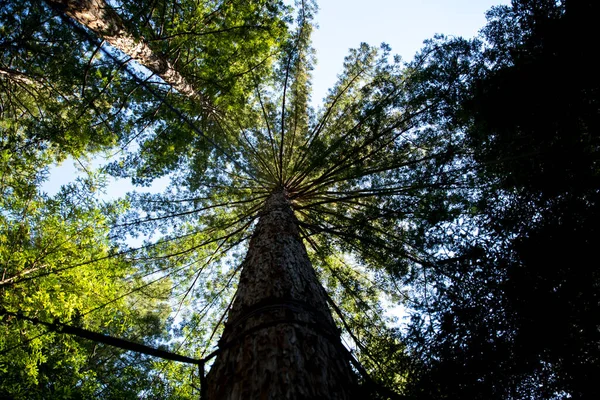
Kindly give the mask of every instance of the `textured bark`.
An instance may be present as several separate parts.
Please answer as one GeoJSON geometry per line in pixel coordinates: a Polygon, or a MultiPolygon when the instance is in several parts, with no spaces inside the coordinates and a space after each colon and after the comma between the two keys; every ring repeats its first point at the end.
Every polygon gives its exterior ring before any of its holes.
{"type": "Polygon", "coordinates": [[[160,77],[181,94],[193,97],[201,97],[169,61],[153,52],[145,42],[137,39],[129,33],[118,14],[102,0],[45,0],[48,4],[60,10],[79,23],[85,26],[107,42],[131,57],[160,77]]]}
{"type": "Polygon", "coordinates": [[[28,85],[34,84],[34,81],[25,74],[16,70],[8,68],[4,68],[0,67],[0,78],[6,77],[14,82],[24,84],[30,84],[28,85]]]}
{"type": "Polygon", "coordinates": [[[342,349],[339,334],[327,306],[325,293],[316,276],[299,235],[296,218],[284,193],[274,193],[267,201],[252,239],[245,259],[235,300],[229,314],[219,346],[221,350],[207,377],[207,400],[276,399],[350,399],[354,381],[349,363],[342,349]]]}

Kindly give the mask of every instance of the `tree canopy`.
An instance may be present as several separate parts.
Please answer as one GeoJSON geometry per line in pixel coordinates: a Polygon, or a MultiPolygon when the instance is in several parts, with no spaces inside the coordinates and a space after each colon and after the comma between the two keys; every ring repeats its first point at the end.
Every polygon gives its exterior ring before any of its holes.
{"type": "Polygon", "coordinates": [[[587,383],[600,374],[600,278],[592,260],[598,237],[598,171],[599,82],[591,58],[594,35],[592,19],[599,7],[591,1],[520,0],[488,11],[488,22],[476,39],[436,36],[411,61],[403,62],[386,46],[363,45],[349,52],[336,83],[316,110],[311,105],[311,72],[315,61],[310,42],[316,3],[299,0],[294,7],[272,0],[161,1],[0,1],[0,257],[2,268],[0,291],[0,396],[11,398],[193,398],[203,390],[203,372],[195,366],[61,332],[60,325],[82,329],[183,356],[209,367],[237,288],[242,261],[268,196],[282,190],[290,202],[312,265],[325,288],[330,306],[366,397],[420,399],[592,398],[599,393],[587,383]],[[40,190],[50,166],[69,157],[83,161],[107,153],[113,162],[49,196],[40,190]],[[122,199],[107,201],[99,197],[108,175],[129,179],[142,189],[122,199]],[[390,304],[406,308],[411,320],[400,324],[384,312],[390,304]],[[143,192],[143,187],[164,176],[171,180],[163,193],[143,192]]]}

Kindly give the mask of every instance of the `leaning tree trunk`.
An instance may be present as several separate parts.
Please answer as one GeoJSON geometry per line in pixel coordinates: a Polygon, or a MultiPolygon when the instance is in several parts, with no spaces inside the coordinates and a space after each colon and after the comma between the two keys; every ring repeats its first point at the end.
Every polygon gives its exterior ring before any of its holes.
{"type": "Polygon", "coordinates": [[[340,342],[340,336],[327,306],[326,295],[316,276],[299,235],[296,218],[284,193],[279,192],[271,195],[266,203],[252,239],[245,259],[235,300],[229,314],[219,346],[221,350],[207,377],[206,399],[211,400],[288,399],[350,399],[354,381],[350,366],[340,342]]]}
{"type": "Polygon", "coordinates": [[[205,100],[175,68],[168,60],[152,51],[145,42],[136,38],[128,31],[119,15],[103,0],[44,0],[51,6],[63,12],[76,21],[89,29],[113,46],[129,56],[158,76],[181,94],[192,97],[198,97],[201,101],[205,100]]]}

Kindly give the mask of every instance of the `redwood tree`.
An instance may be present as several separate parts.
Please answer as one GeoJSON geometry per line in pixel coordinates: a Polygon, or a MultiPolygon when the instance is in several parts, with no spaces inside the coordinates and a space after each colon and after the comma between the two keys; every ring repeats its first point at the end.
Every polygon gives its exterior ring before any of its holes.
{"type": "MultiPolygon", "coordinates": [[[[191,398],[202,392],[209,399],[450,397],[460,392],[462,398],[545,393],[536,383],[544,376],[554,379],[551,394],[576,393],[579,367],[595,357],[589,344],[579,345],[580,338],[596,338],[595,324],[576,320],[559,331],[576,352],[557,352],[552,340],[532,340],[526,350],[520,344],[535,319],[524,300],[529,277],[539,285],[531,290],[571,304],[583,304],[576,315],[593,315],[596,273],[584,275],[571,268],[554,268],[559,279],[564,271],[570,279],[550,281],[545,268],[530,268],[532,255],[544,240],[565,237],[564,224],[575,227],[589,253],[587,234],[594,234],[595,215],[595,172],[586,163],[595,160],[595,136],[587,131],[598,111],[591,76],[563,85],[568,96],[536,98],[538,91],[520,92],[524,75],[532,87],[548,89],[543,78],[569,66],[570,55],[583,53],[554,28],[579,26],[558,2],[515,1],[515,7],[495,10],[481,40],[435,38],[410,63],[401,64],[385,45],[377,49],[364,44],[350,51],[336,83],[316,109],[311,105],[310,76],[314,63],[310,42],[315,4],[298,0],[295,11],[278,1],[129,1],[47,0],[52,7],[26,0],[0,9],[0,86],[2,142],[1,190],[9,202],[3,203],[1,242],[3,324],[13,347],[2,350],[2,365],[32,366],[28,379],[49,382],[54,371],[78,371],[64,381],[76,390],[109,367],[111,377],[103,388],[58,392],[51,382],[37,388],[39,397],[60,396],[191,398]],[[79,157],[118,146],[118,153],[102,171],[143,186],[165,177],[172,183],[161,193],[131,193],[119,206],[93,207],[54,216],[36,211],[53,203],[38,192],[47,165],[68,156],[79,157]],[[97,354],[95,345],[74,347],[77,361],[46,357],[70,353],[47,339],[53,351],[43,350],[27,328],[41,319],[48,326],[80,325],[123,336],[180,355],[168,358],[202,366],[130,357],[120,371],[118,366],[127,353],[97,354]],[[94,232],[110,232],[109,238],[85,240],[86,250],[75,252],[67,245],[50,247],[51,238],[77,234],[89,221],[104,221],[94,232]],[[413,319],[404,336],[389,324],[381,299],[413,307],[413,319]],[[93,291],[85,277],[101,268],[114,268],[102,303],[82,301],[93,291]],[[170,308],[170,320],[123,317],[139,303],[170,308]],[[526,167],[538,175],[562,178],[541,189],[530,182],[526,167]],[[561,100],[570,111],[564,121],[544,111],[561,100]],[[557,169],[553,158],[564,150],[557,143],[568,144],[574,155],[557,169]],[[563,209],[570,204],[588,207],[581,217],[572,218],[563,209]],[[518,103],[524,105],[509,118],[498,111],[518,103]],[[582,354],[575,368],[563,367],[573,354],[582,354]],[[588,275],[586,293],[571,283],[588,275]],[[106,308],[108,317],[100,321],[86,317],[106,308]],[[574,177],[589,177],[582,187],[572,184],[574,177]],[[532,158],[522,151],[526,146],[540,151],[532,158]],[[539,104],[533,118],[526,105],[539,104]],[[66,292],[74,295],[72,302],[61,302],[66,292]],[[529,356],[521,366],[514,354],[529,356]],[[78,368],[89,355],[89,370],[78,368]],[[35,306],[21,303],[40,296],[35,306]],[[18,248],[29,249],[24,257],[13,250],[18,248]],[[548,141],[548,127],[558,128],[548,141]],[[507,270],[519,279],[510,282],[507,270]],[[97,241],[99,252],[88,249],[97,241]]],[[[20,397],[16,373],[3,389],[9,396],[20,397]]],[[[88,194],[70,193],[83,205],[93,196],[93,184],[88,194]]]]}
{"type": "Polygon", "coordinates": [[[264,204],[259,221],[254,231],[242,269],[235,299],[228,313],[224,331],[219,342],[221,351],[212,367],[208,376],[207,398],[218,399],[275,398],[304,399],[321,399],[326,398],[347,399],[352,397],[353,381],[348,358],[327,305],[327,296],[312,267],[299,233],[298,222],[293,212],[286,190],[282,188],[269,195],[264,204]]]}
{"type": "MultiPolygon", "coordinates": [[[[72,80],[71,92],[88,93],[89,75],[97,65],[112,65],[89,103],[104,126],[118,117],[124,128],[115,138],[126,151],[108,170],[143,184],[169,174],[173,185],[162,195],[138,194],[128,198],[132,208],[113,225],[114,254],[138,270],[133,275],[144,282],[130,290],[134,294],[159,284],[171,284],[173,315],[181,323],[171,329],[171,350],[200,358],[208,353],[222,329],[216,358],[202,390],[214,398],[243,398],[264,396],[303,398],[348,398],[354,395],[359,382],[402,383],[402,371],[387,371],[381,360],[404,352],[396,334],[385,326],[379,299],[382,292],[397,295],[377,274],[401,274],[410,239],[404,228],[395,222],[404,201],[413,204],[409,165],[427,165],[438,156],[412,152],[410,146],[420,141],[411,131],[423,109],[403,102],[403,85],[399,64],[388,62],[388,49],[378,50],[365,45],[350,54],[340,79],[317,114],[310,106],[310,73],[313,63],[310,42],[314,4],[298,2],[297,18],[289,35],[281,22],[290,22],[279,2],[219,2],[215,5],[175,4],[149,2],[145,8],[124,1],[116,10],[101,2],[50,2],[54,17],[35,29],[61,28],[81,41],[84,51],[65,60],[83,65],[84,73],[72,80]],[[94,101],[109,93],[125,94],[106,117],[96,111],[94,101]],[[199,104],[177,84],[183,80],[206,100],[199,104]],[[132,249],[125,241],[133,234],[144,234],[149,240],[132,249]],[[172,82],[155,63],[166,65],[181,77],[172,82]],[[147,69],[126,67],[134,60],[147,69]],[[344,340],[352,345],[342,344],[339,326],[344,326],[344,340]],[[319,283],[329,281],[329,294],[319,283]],[[241,270],[237,289],[232,283],[241,270]]],[[[16,85],[34,85],[41,72],[8,46],[4,78],[16,85]]],[[[155,379],[189,381],[185,368],[164,362],[155,379]]],[[[17,271],[9,280],[14,287],[25,286],[42,277],[17,271]]],[[[30,100],[44,110],[44,98],[32,95],[30,100]]],[[[71,133],[67,124],[56,137],[71,133]]],[[[31,9],[14,7],[27,17],[31,9]]],[[[189,389],[199,385],[193,376],[189,389]]],[[[55,80],[69,80],[57,73],[55,80]]]]}

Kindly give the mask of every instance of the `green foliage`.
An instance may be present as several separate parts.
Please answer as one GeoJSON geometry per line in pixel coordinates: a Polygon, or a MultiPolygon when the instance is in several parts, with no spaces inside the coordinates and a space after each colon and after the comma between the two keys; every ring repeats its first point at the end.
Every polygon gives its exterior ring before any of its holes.
{"type": "Polygon", "coordinates": [[[288,8],[279,1],[238,1],[176,2],[151,1],[144,5],[137,1],[122,3],[123,16],[133,32],[144,38],[157,53],[174,62],[174,66],[210,104],[210,110],[201,102],[169,92],[159,86],[153,89],[150,98],[144,98],[143,110],[131,135],[124,139],[125,143],[138,143],[140,147],[112,166],[113,173],[123,176],[133,176],[135,183],[148,184],[154,179],[175,171],[186,171],[193,180],[202,180],[205,169],[219,162],[227,154],[234,152],[240,133],[223,129],[223,115],[242,114],[254,89],[254,83],[266,78],[287,34],[288,8]]]}
{"type": "MultiPolygon", "coordinates": [[[[3,310],[50,322],[56,320],[104,333],[137,339],[150,340],[164,335],[164,306],[160,305],[160,296],[168,296],[168,288],[163,287],[125,297],[141,281],[132,277],[133,270],[130,263],[115,254],[108,237],[108,225],[126,204],[100,204],[91,196],[99,184],[91,179],[64,187],[57,195],[51,198],[33,194],[27,201],[2,201],[0,225],[0,257],[3,268],[0,290],[0,303],[3,310]]],[[[113,376],[115,369],[121,369],[120,363],[129,357],[104,346],[60,334],[15,317],[4,316],[0,327],[2,334],[0,364],[3,374],[0,394],[14,398],[55,398],[92,397],[105,390],[117,390],[118,376],[113,376]]],[[[145,387],[132,385],[121,389],[132,398],[145,387]]],[[[137,367],[127,373],[127,380],[146,379],[137,367]]]]}
{"type": "Polygon", "coordinates": [[[117,66],[100,58],[96,44],[84,42],[79,46],[68,46],[64,43],[81,42],[77,35],[46,7],[38,2],[3,2],[0,13],[0,33],[2,37],[0,48],[0,102],[2,150],[14,154],[13,158],[31,157],[33,153],[43,150],[45,162],[62,160],[68,155],[79,156],[86,152],[98,150],[114,144],[127,128],[123,125],[124,116],[119,112],[118,105],[123,101],[130,87],[113,85],[109,83],[122,83],[117,66]]]}
{"type": "MultiPolygon", "coordinates": [[[[590,266],[598,233],[598,78],[589,59],[593,36],[589,19],[597,10],[591,2],[520,1],[490,10],[488,23],[477,40],[436,36],[407,64],[391,56],[388,46],[351,49],[338,80],[318,110],[310,107],[310,75],[315,61],[310,42],[316,4],[298,1],[295,21],[290,6],[268,1],[149,2],[111,2],[131,33],[169,61],[209,103],[177,93],[95,37],[38,3],[9,4],[0,9],[1,192],[0,213],[1,307],[49,322],[54,319],[201,359],[215,350],[249,240],[266,198],[275,191],[286,191],[314,266],[329,295],[342,336],[362,367],[357,369],[367,397],[390,398],[397,392],[408,398],[586,398],[595,395],[584,384],[598,374],[598,272],[590,266]],[[102,203],[96,197],[102,178],[90,178],[49,197],[38,193],[48,165],[69,156],[83,157],[118,144],[122,155],[105,171],[144,186],[165,175],[172,184],[161,194],[135,193],[116,203],[102,203]],[[411,321],[398,328],[385,314],[382,299],[411,310],[411,321]]],[[[196,398],[199,383],[197,367],[153,359],[56,333],[16,317],[2,317],[0,339],[1,395],[16,397],[196,398]]]]}

